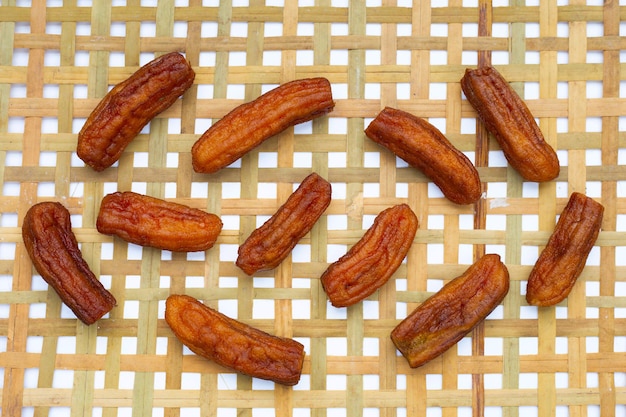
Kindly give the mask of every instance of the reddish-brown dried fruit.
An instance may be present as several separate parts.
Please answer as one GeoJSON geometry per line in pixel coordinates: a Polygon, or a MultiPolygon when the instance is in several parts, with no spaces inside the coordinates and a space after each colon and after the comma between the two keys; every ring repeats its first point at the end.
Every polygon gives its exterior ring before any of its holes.
{"type": "Polygon", "coordinates": [[[459,341],[492,312],[505,297],[509,289],[509,272],[497,254],[486,254],[472,265],[460,276],[454,279],[420,305],[392,331],[391,338],[396,347],[405,357],[412,368],[418,367],[440,355],[459,341]]]}
{"type": "Polygon", "coordinates": [[[285,385],[294,385],[299,382],[305,355],[303,345],[292,339],[274,336],[224,315],[189,296],[183,295],[170,295],[166,301],[165,320],[180,341],[195,353],[219,364],[250,376],[273,381],[285,385]]]}
{"type": "Polygon", "coordinates": [[[98,231],[104,234],[115,235],[126,241],[143,246],[148,246],[178,252],[204,251],[212,247],[220,234],[223,225],[221,219],[214,214],[180,204],[131,192],[115,192],[104,197],[101,204],[96,224],[98,231]]]}
{"type": "Polygon", "coordinates": [[[313,173],[304,179],[298,188],[277,211],[271,218],[253,232],[239,248],[236,263],[246,274],[251,275],[260,270],[268,270],[277,267],[291,252],[300,239],[308,233],[329,205],[331,200],[331,187],[330,183],[317,174],[313,173]]]}
{"type": "Polygon", "coordinates": [[[116,162],[126,147],[154,117],[169,107],[193,84],[195,73],[185,58],[177,52],[172,52],[155,59],[142,67],[127,79],[117,85],[107,93],[90,115],[78,135],[77,155],[88,165],[97,171],[102,171],[116,162]]]}
{"type": "Polygon", "coordinates": [[[481,183],[478,172],[470,160],[461,152],[434,126],[427,121],[404,111],[387,107],[381,111],[365,130],[365,134],[374,141],[385,147],[404,160],[410,165],[420,170],[436,184],[450,201],[459,204],[468,204],[476,202],[482,196],[481,183]]]}
{"type": "Polygon", "coordinates": [[[468,100],[489,132],[496,138],[506,158],[512,167],[518,171],[522,177],[530,181],[542,182],[551,180],[557,177],[560,171],[559,161],[556,152],[545,140],[543,135],[533,116],[525,103],[496,69],[492,67],[486,67],[473,70],[467,69],[461,81],[461,86],[468,100]]]}
{"type": "Polygon", "coordinates": [[[42,277],[57,293],[61,299],[75,314],[81,321],[88,325],[92,324],[111,310],[117,304],[114,296],[103,286],[90,269],[87,263],[83,258],[71,226],[70,213],[62,204],[55,202],[44,202],[33,205],[28,211],[23,221],[22,230],[23,241],[35,268],[42,277]]]}
{"type": "Polygon", "coordinates": [[[595,243],[600,231],[603,217],[604,207],[599,203],[581,193],[574,192],[560,216],[553,232],[546,246],[540,255],[528,278],[526,297],[528,304],[539,306],[551,306],[557,304],[568,296],[584,267],[588,256],[595,243]]]}
{"type": "Polygon", "coordinates": [[[329,266],[321,277],[321,283],[334,307],[344,307],[352,305],[366,298],[387,282],[391,276],[401,264],[413,242],[418,226],[418,220],[411,208],[405,204],[401,204],[389,208],[379,213],[373,224],[364,235],[345,255],[329,266]]]}
{"type": "Polygon", "coordinates": [[[192,164],[195,171],[201,173],[212,173],[234,162],[267,139],[294,125],[325,115],[334,108],[330,83],[327,79],[319,77],[293,81],[283,84],[252,101],[238,106],[208,129],[196,142],[192,148],[192,164]]]}

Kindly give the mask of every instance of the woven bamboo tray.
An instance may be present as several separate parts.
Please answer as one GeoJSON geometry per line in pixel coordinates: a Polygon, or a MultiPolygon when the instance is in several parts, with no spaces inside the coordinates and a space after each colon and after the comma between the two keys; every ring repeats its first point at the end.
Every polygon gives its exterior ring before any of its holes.
{"type": "Polygon", "coordinates": [[[626,231],[625,43],[623,32],[626,9],[615,1],[571,2],[452,0],[442,2],[317,0],[131,1],[96,2],[0,0],[0,350],[2,415],[8,416],[500,416],[626,416],[626,231]],[[307,353],[301,382],[292,389],[235,374],[191,353],[176,340],[164,320],[164,301],[170,293],[186,293],[268,333],[293,337],[305,344],[307,353]],[[184,97],[145,128],[115,166],[97,174],[75,156],[77,133],[87,116],[107,90],[157,55],[174,50],[183,51],[197,72],[195,84],[184,97]],[[390,341],[389,332],[411,310],[450,279],[456,277],[483,253],[500,253],[513,280],[508,296],[487,320],[447,353],[421,368],[411,370],[390,341]],[[202,132],[232,108],[285,81],[319,75],[330,79],[337,107],[329,116],[304,124],[272,138],[232,166],[210,176],[193,173],[189,148],[202,132]],[[21,220],[32,203],[49,200],[62,202],[72,212],[72,224],[86,260],[119,302],[107,317],[89,328],[77,320],[33,269],[21,239],[21,220]],[[525,183],[507,164],[495,142],[487,136],[461,92],[459,82],[465,68],[493,63],[527,101],[549,142],[557,149],[562,167],[560,177],[546,184],[525,183]],[[138,247],[98,233],[94,223],[102,196],[115,190],[133,190],[220,214],[225,226],[216,246],[205,253],[179,254],[138,247]],[[363,129],[383,106],[394,106],[428,119],[475,162],[484,185],[484,198],[474,206],[458,206],[446,200],[424,176],[364,137],[363,129]],[[421,223],[409,256],[389,282],[367,300],[347,309],[335,309],[328,302],[318,280],[325,267],[359,239],[379,211],[400,201],[411,204],[421,223]],[[555,308],[528,307],[524,297],[526,277],[572,191],[583,191],[606,206],[603,230],[570,297],[555,308]],[[333,200],[325,215],[278,269],[249,278],[233,265],[238,245],[279,207],[300,181],[313,170],[333,183],[333,200]]]}

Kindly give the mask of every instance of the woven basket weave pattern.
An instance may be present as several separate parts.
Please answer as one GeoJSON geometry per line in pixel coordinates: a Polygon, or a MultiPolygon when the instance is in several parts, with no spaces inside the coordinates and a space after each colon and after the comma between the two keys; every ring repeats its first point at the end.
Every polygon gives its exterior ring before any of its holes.
{"type": "Polygon", "coordinates": [[[0,314],[1,407],[3,416],[221,416],[530,416],[579,415],[626,416],[626,311],[624,147],[624,7],[615,1],[586,2],[460,1],[300,1],[117,1],[109,2],[0,0],[0,314]],[[238,319],[273,334],[296,338],[306,345],[302,382],[292,388],[237,375],[191,353],[178,342],[164,321],[164,300],[172,293],[186,293],[238,319]],[[415,307],[484,253],[500,253],[511,274],[511,291],[494,313],[456,346],[421,368],[411,369],[389,339],[390,330],[415,307]],[[115,166],[96,173],[76,157],[76,136],[88,115],[108,90],[156,56],[172,51],[183,52],[197,73],[194,84],[185,95],[143,129],[115,166]],[[210,175],[193,173],[190,150],[196,139],[214,122],[236,106],[286,81],[322,75],[330,80],[337,105],[332,113],[274,136],[230,167],[210,175]],[[22,218],[34,202],[59,201],[71,211],[73,228],[85,259],[118,300],[118,306],[95,326],[83,326],[35,272],[21,239],[22,218]],[[494,64],[526,101],[548,141],[557,150],[562,167],[558,179],[545,184],[526,183],[511,169],[463,96],[459,82],[466,68],[494,64]],[[117,190],[131,190],[209,211],[222,217],[224,228],[215,247],[205,252],[185,254],[142,248],[98,233],[94,225],[102,196],[117,190]],[[363,130],[384,106],[400,108],[431,121],[477,165],[485,195],[476,205],[458,206],[446,200],[428,178],[364,136],[363,130]],[[379,211],[397,203],[409,203],[421,223],[406,260],[387,284],[365,301],[345,310],[331,307],[318,279],[326,267],[361,237],[379,211]],[[585,268],[569,297],[555,308],[528,307],[524,297],[526,278],[572,191],[581,191],[605,205],[604,226],[585,268]],[[333,183],[333,201],[315,227],[277,269],[248,277],[234,265],[238,245],[285,201],[297,184],[313,170],[333,183]]]}

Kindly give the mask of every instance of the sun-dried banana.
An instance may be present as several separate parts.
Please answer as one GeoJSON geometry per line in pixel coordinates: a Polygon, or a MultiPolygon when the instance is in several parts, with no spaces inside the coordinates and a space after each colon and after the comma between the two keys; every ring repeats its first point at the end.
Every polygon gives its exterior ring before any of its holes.
{"type": "Polygon", "coordinates": [[[549,306],[557,304],[568,296],[584,267],[589,254],[595,243],[600,231],[603,217],[604,208],[601,204],[581,193],[573,192],[560,216],[553,232],[546,246],[541,253],[530,274],[528,279],[526,295],[527,302],[532,305],[543,306],[549,306]]]}
{"type": "Polygon", "coordinates": [[[102,201],[96,223],[96,227],[100,233],[117,236],[128,242],[143,246],[148,246],[176,252],[204,251],[212,247],[220,234],[223,225],[221,219],[217,215],[176,203],[132,192],[115,192],[105,196],[102,201]]]}
{"type": "Polygon", "coordinates": [[[384,210],[376,218],[373,224],[356,244],[343,256],[338,260],[330,265],[321,277],[321,283],[334,307],[344,307],[352,305],[366,298],[387,282],[391,276],[401,264],[413,242],[418,226],[418,218],[407,204],[400,204],[384,210]]]}
{"type": "Polygon", "coordinates": [[[489,132],[495,137],[510,165],[519,172],[522,177],[529,181],[542,182],[553,180],[559,175],[560,169],[559,161],[555,151],[546,141],[537,123],[525,103],[510,85],[494,67],[489,66],[471,70],[467,69],[461,81],[462,90],[489,132]]]}
{"type": "Polygon", "coordinates": [[[88,325],[93,324],[112,309],[116,304],[115,298],[101,283],[96,277],[83,257],[72,229],[69,211],[61,204],[57,202],[43,202],[34,205],[28,211],[23,221],[22,230],[23,241],[35,268],[42,277],[57,293],[61,299],[75,314],[81,321],[88,325]]]}
{"type": "Polygon", "coordinates": [[[509,275],[508,270],[497,254],[486,254],[472,265],[460,276],[454,279],[420,305],[391,332],[391,340],[413,368],[421,366],[443,353],[459,341],[492,312],[505,297],[509,289],[509,275]]]}
{"type": "Polygon", "coordinates": [[[294,125],[308,121],[326,114],[334,109],[331,86],[326,78],[318,77],[292,81],[281,85],[271,90],[252,101],[238,106],[208,129],[194,144],[191,151],[193,169],[200,173],[213,173],[234,162],[267,139],[294,125]]]}
{"type": "Polygon", "coordinates": [[[420,170],[438,186],[446,197],[451,201],[458,204],[468,204],[476,202],[482,195],[481,183],[478,172],[470,160],[451,143],[434,125],[423,119],[404,111],[387,107],[381,111],[365,130],[365,134],[374,141],[387,148],[404,160],[410,165],[420,170]]]}
{"type": "Polygon", "coordinates": [[[297,384],[300,380],[305,354],[303,345],[295,340],[289,338],[274,336],[225,315],[205,305],[194,298],[186,295],[170,295],[166,301],[165,320],[179,340],[193,352],[226,367],[250,376],[273,381],[288,386],[297,384]]]}
{"type": "Polygon", "coordinates": [[[96,171],[101,171],[113,165],[120,157],[127,146],[154,117],[169,107],[193,84],[195,73],[186,59],[179,52],[172,52],[155,59],[142,67],[127,79],[110,90],[90,114],[78,135],[77,156],[96,171]]]}

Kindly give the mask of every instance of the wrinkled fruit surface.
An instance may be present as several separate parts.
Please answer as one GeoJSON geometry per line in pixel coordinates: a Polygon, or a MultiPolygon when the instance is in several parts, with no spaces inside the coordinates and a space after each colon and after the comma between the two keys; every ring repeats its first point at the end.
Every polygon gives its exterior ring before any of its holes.
{"type": "Polygon", "coordinates": [[[193,352],[224,366],[250,376],[273,381],[285,385],[294,385],[299,382],[305,355],[303,345],[292,339],[274,336],[224,315],[193,298],[185,295],[170,295],[166,301],[165,320],[179,340],[193,352]]]}
{"type": "Polygon", "coordinates": [[[185,58],[176,51],[155,59],[142,67],[127,79],[110,90],[91,113],[78,135],[77,154],[85,163],[97,171],[102,171],[116,162],[120,157],[127,146],[154,117],[169,107],[193,84],[195,73],[185,58]]]}
{"type": "Polygon", "coordinates": [[[413,242],[418,226],[418,219],[408,205],[401,204],[382,211],[376,218],[373,224],[364,235],[347,253],[334,263],[330,265],[321,277],[321,283],[334,307],[344,307],[352,305],[366,298],[387,282],[391,276],[401,264],[413,242]]]}
{"type": "Polygon", "coordinates": [[[468,268],[465,273],[451,281],[420,305],[391,332],[391,340],[413,368],[421,366],[440,355],[459,341],[484,319],[504,299],[509,289],[509,272],[497,254],[487,254],[468,268]]]}
{"type": "Polygon", "coordinates": [[[451,201],[458,204],[468,204],[476,202],[482,195],[481,184],[478,172],[470,160],[461,152],[434,126],[427,121],[404,111],[387,107],[381,111],[365,130],[365,134],[372,140],[387,148],[412,166],[420,170],[438,186],[446,197],[451,201]]]}
{"type": "Polygon", "coordinates": [[[192,148],[192,164],[195,171],[201,173],[213,173],[234,162],[267,139],[294,125],[325,115],[334,108],[331,87],[327,79],[320,77],[292,81],[281,85],[250,102],[238,106],[208,129],[195,143],[192,148]]]}
{"type": "Polygon", "coordinates": [[[62,204],[55,202],[42,202],[31,207],[23,220],[22,233],[24,244],[35,268],[42,277],[57,293],[61,299],[75,314],[81,321],[88,325],[95,322],[111,310],[117,304],[114,296],[103,286],[90,269],[87,263],[83,258],[76,239],[71,227],[70,213],[62,204]]]}
{"type": "Polygon", "coordinates": [[[550,306],[558,303],[567,297],[584,267],[588,256],[595,243],[601,229],[604,207],[599,203],[583,194],[574,191],[565,207],[546,246],[540,255],[528,278],[526,297],[528,304],[539,306],[550,306]]]}
{"type": "Polygon", "coordinates": [[[104,234],[117,236],[128,242],[143,246],[148,246],[178,252],[204,251],[212,247],[220,234],[222,227],[222,220],[214,214],[180,204],[132,192],[116,192],[106,195],[102,200],[96,224],[98,231],[104,234]]]}
{"type": "Polygon", "coordinates": [[[313,173],[304,179],[298,188],[277,211],[273,216],[260,227],[253,231],[243,244],[239,247],[236,265],[249,275],[261,270],[268,270],[277,267],[291,252],[300,239],[309,232],[331,202],[331,187],[330,183],[317,174],[313,173]]]}
{"type": "Polygon", "coordinates": [[[533,116],[525,103],[496,69],[491,66],[472,70],[467,69],[461,81],[461,86],[464,93],[488,131],[496,138],[506,158],[512,167],[518,171],[522,177],[530,181],[542,182],[551,180],[557,177],[560,171],[559,161],[556,152],[545,140],[543,135],[533,116]]]}

